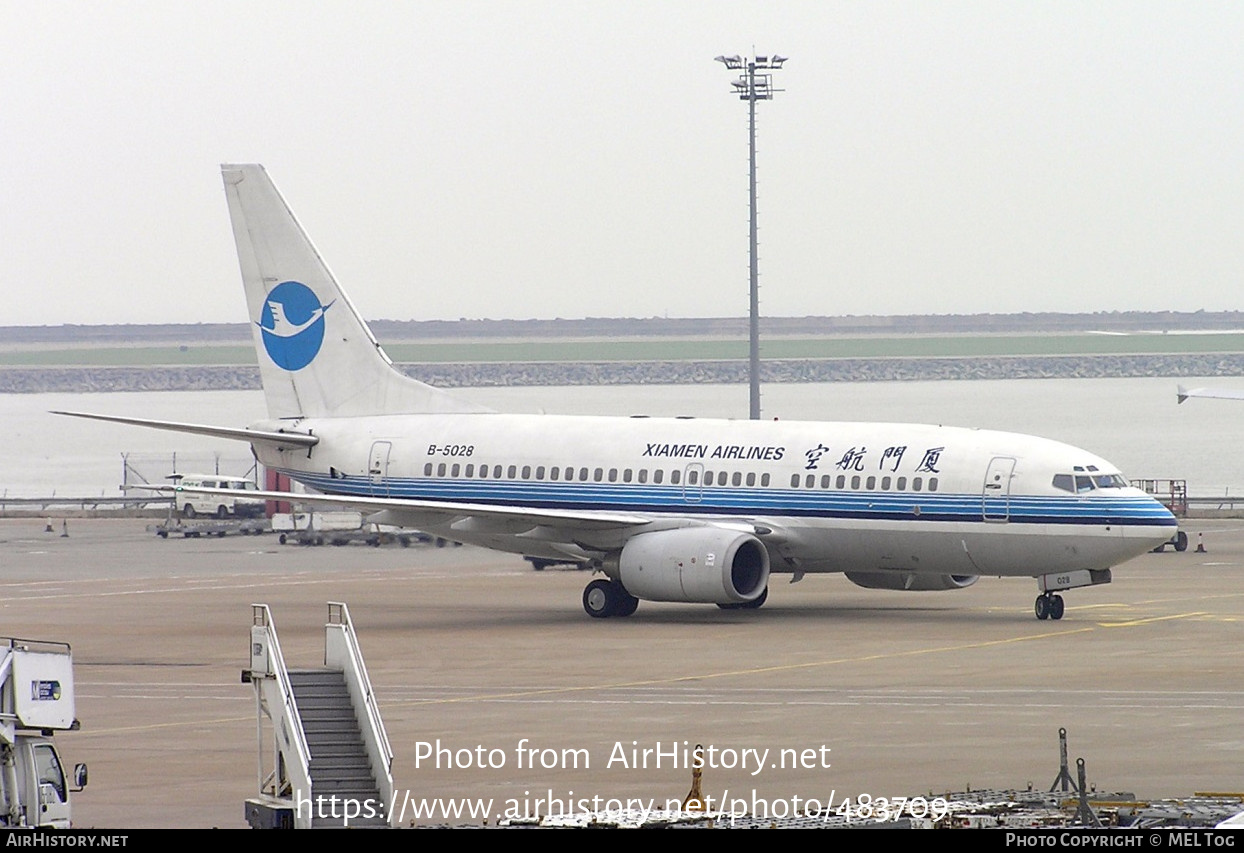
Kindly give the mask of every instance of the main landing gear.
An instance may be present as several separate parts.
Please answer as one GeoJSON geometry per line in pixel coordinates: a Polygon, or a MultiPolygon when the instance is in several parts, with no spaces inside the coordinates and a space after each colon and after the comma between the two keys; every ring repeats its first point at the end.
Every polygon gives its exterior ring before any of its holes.
{"type": "Polygon", "coordinates": [[[623,617],[632,615],[638,607],[639,599],[629,594],[620,582],[606,579],[596,579],[589,583],[583,592],[583,605],[586,612],[594,618],[623,617]]]}
{"type": "Polygon", "coordinates": [[[1038,596],[1035,601],[1034,610],[1036,617],[1040,620],[1052,619],[1059,620],[1063,617],[1065,609],[1064,601],[1060,595],[1051,592],[1047,592],[1038,596]]]}

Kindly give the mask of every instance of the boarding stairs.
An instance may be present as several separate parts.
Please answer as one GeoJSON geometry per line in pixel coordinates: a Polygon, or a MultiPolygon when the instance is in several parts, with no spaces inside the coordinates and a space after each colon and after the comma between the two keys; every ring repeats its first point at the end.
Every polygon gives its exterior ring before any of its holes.
{"type": "Polygon", "coordinates": [[[280,828],[354,828],[391,826],[389,808],[393,795],[391,768],[393,756],[345,603],[329,603],[323,667],[287,669],[269,609],[263,604],[252,605],[251,668],[242,672],[243,681],[254,685],[257,710],[257,734],[259,742],[259,795],[246,801],[246,816],[250,826],[280,828]],[[271,737],[271,756],[265,760],[265,742],[271,737]],[[265,736],[264,718],[270,721],[270,734],[265,736]]]}

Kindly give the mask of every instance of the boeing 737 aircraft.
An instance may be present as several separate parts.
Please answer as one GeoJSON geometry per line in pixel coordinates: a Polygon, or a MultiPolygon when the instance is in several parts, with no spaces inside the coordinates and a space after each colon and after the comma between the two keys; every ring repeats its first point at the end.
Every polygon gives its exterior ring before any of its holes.
{"type": "MultiPolygon", "coordinates": [[[[592,617],[630,616],[641,599],[757,609],[766,599],[772,574],[841,573],[862,587],[902,591],[952,590],[971,586],[980,575],[1033,577],[1038,583],[1035,616],[1060,620],[1065,610],[1059,591],[1111,581],[1111,568],[1170,539],[1177,521],[1159,502],[1130,485],[1114,465],[1077,447],[1025,435],[931,425],[517,415],[494,412],[410,378],[395,369],[260,165],[225,165],[223,175],[269,416],[245,429],[94,415],[81,416],[248,441],[260,463],[323,494],[307,498],[371,511],[376,522],[419,528],[450,539],[538,558],[579,561],[604,574],[586,585],[582,605],[592,617]]],[[[286,493],[258,493],[259,497],[289,499],[286,493]]]]}

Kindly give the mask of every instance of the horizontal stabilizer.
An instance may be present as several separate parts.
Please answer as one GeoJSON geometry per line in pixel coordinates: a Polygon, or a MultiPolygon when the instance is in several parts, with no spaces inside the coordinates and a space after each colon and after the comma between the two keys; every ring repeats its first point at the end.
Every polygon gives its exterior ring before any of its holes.
{"type": "Polygon", "coordinates": [[[52,414],[70,416],[200,435],[267,444],[280,448],[299,447],[311,447],[319,443],[319,437],[310,434],[275,431],[264,431],[242,428],[236,428],[168,421],[65,411],[53,411],[52,414]]]}
{"type": "Polygon", "coordinates": [[[1230,389],[1219,389],[1206,387],[1187,389],[1181,385],[1177,387],[1177,402],[1182,403],[1190,397],[1222,399],[1244,399],[1244,390],[1230,389]]]}

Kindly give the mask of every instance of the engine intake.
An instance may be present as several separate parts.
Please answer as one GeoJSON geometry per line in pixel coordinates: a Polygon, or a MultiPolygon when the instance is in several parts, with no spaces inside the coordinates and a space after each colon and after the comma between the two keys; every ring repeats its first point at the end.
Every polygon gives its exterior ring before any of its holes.
{"type": "Polygon", "coordinates": [[[739,604],[756,600],[767,587],[770,568],[768,551],[757,537],[748,533],[713,527],[697,527],[645,533],[629,539],[616,559],[616,576],[630,594],[642,599],[660,601],[727,604],[739,604]]]}
{"type": "Polygon", "coordinates": [[[865,588],[904,591],[938,591],[964,588],[972,585],[978,580],[978,576],[954,575],[936,575],[899,571],[879,571],[875,572],[846,572],[846,577],[855,584],[865,588]]]}

